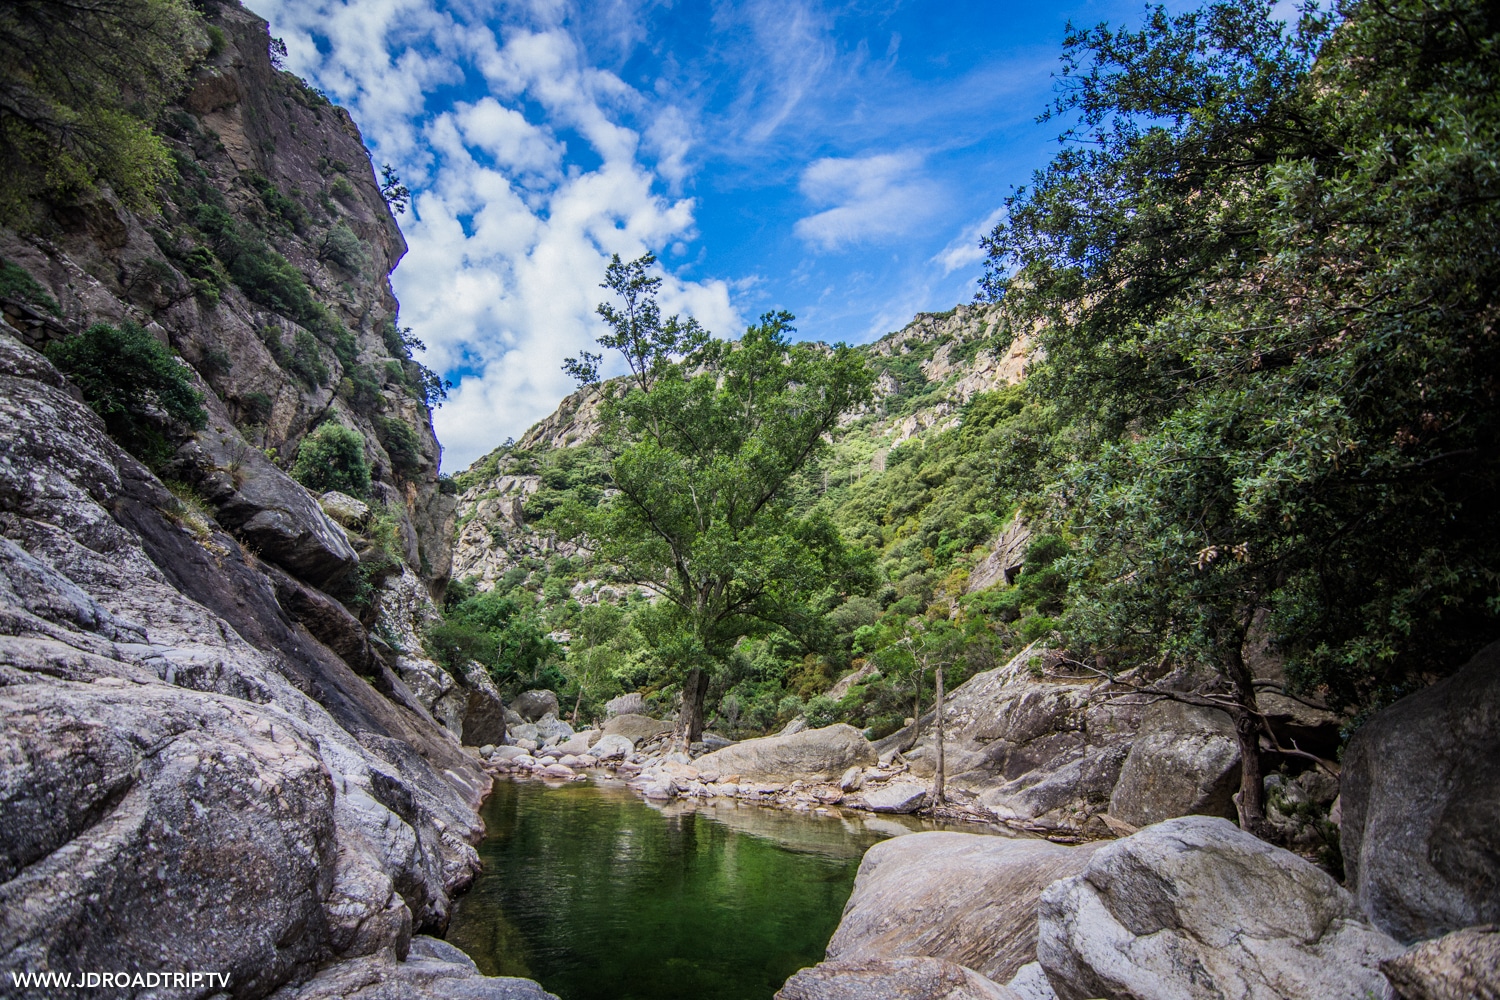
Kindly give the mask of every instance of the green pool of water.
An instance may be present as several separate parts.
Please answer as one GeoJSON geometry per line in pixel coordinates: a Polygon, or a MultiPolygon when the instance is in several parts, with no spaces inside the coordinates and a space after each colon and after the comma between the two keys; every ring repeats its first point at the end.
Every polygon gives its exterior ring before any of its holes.
{"type": "Polygon", "coordinates": [[[531,977],[565,1000],[768,1000],[793,971],[818,962],[839,920],[864,850],[883,838],[933,826],[885,817],[819,817],[733,803],[648,805],[619,784],[583,782],[554,786],[532,781],[499,781],[483,811],[488,836],[479,846],[484,872],[456,905],[447,939],[468,953],[486,974],[531,977]]]}

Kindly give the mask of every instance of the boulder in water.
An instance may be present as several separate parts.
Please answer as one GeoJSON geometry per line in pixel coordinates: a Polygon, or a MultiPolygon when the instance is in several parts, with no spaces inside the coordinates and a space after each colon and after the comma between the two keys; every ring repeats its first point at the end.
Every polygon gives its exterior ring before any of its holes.
{"type": "Polygon", "coordinates": [[[903,814],[915,812],[923,806],[928,796],[928,785],[909,781],[895,780],[869,786],[861,794],[866,807],[875,812],[903,814]]]}
{"type": "Polygon", "coordinates": [[[859,731],[844,723],[823,728],[743,741],[698,758],[697,765],[701,770],[714,770],[722,774],[735,774],[746,780],[788,783],[795,780],[814,781],[837,781],[849,767],[871,765],[877,761],[874,748],[859,731]]]}
{"type": "Polygon", "coordinates": [[[1006,981],[1035,959],[1038,898],[1050,883],[1081,872],[1099,845],[1068,847],[1044,841],[952,832],[923,832],[880,842],[866,852],[842,919],[827,949],[829,959],[848,960],[932,955],[969,967],[996,981],[1006,981]]]}

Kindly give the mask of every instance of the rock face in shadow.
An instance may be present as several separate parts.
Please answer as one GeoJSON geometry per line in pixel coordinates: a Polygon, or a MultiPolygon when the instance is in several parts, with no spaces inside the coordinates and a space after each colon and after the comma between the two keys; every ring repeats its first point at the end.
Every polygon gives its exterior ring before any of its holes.
{"type": "Polygon", "coordinates": [[[970,968],[993,980],[1005,983],[1036,957],[1037,899],[1050,883],[1080,873],[1100,844],[1067,847],[1044,841],[960,833],[926,832],[880,842],[866,853],[840,924],[828,946],[828,959],[843,961],[910,956],[933,956],[970,968]]]}
{"type": "Polygon", "coordinates": [[[1018,995],[971,970],[941,959],[921,957],[853,961],[828,961],[795,973],[775,996],[776,1000],[969,1000],[1019,1000],[1018,995]]]}
{"type": "Polygon", "coordinates": [[[118,448],[47,362],[0,327],[0,761],[0,960],[8,969],[69,971],[209,969],[231,973],[236,997],[255,998],[357,957],[394,965],[407,953],[413,932],[445,927],[453,896],[477,871],[478,804],[491,779],[426,712],[378,656],[363,664],[367,678],[316,637],[278,600],[329,598],[257,560],[213,521],[185,509],[145,468],[118,448]]]}
{"type": "Polygon", "coordinates": [[[1232,722],[1223,711],[1165,700],[1147,708],[1110,800],[1109,814],[1138,828],[1182,815],[1207,815],[1235,818],[1233,795],[1240,783],[1240,756],[1232,722]]]}
{"type": "MultiPolygon", "coordinates": [[[[743,741],[705,755],[694,761],[699,771],[713,771],[723,775],[737,775],[744,780],[757,781],[790,782],[794,780],[817,781],[836,781],[852,766],[867,766],[876,763],[876,751],[859,731],[846,724],[836,724],[825,728],[743,741]]],[[[606,723],[605,732],[611,731],[606,723]]]]}
{"type": "Polygon", "coordinates": [[[1406,942],[1433,937],[1468,926],[1500,922],[1500,713],[1500,642],[1485,647],[1455,675],[1405,698],[1374,716],[1353,736],[1345,752],[1341,786],[1341,842],[1349,886],[1374,923],[1406,942]]]}
{"type": "Polygon", "coordinates": [[[1348,1000],[1391,997],[1389,986],[1377,967],[1402,951],[1398,943],[1368,924],[1352,897],[1328,875],[1297,856],[1249,835],[1224,819],[1183,816],[1098,848],[1080,874],[1054,883],[1041,896],[1038,923],[1038,958],[1060,1000],[1157,1000],[1167,997],[1189,1000],[1283,1000],[1290,997],[1348,1000]]]}

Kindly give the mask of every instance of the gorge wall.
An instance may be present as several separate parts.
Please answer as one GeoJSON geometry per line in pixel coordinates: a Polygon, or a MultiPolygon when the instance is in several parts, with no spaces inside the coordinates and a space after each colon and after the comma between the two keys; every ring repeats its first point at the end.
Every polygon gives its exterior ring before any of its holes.
{"type": "MultiPolygon", "coordinates": [[[[191,85],[159,123],[176,163],[156,214],[130,212],[106,188],[81,203],[40,206],[39,223],[26,233],[0,229],[5,286],[0,298],[0,894],[0,962],[11,972],[222,973],[233,997],[426,995],[545,997],[533,983],[482,978],[458,952],[422,936],[445,929],[452,899],[477,872],[478,808],[491,779],[461,744],[479,717],[499,711],[498,696],[482,675],[453,678],[422,656],[418,633],[449,576],[454,495],[437,474],[439,451],[430,422],[431,376],[411,359],[387,276],[406,249],[352,120],[320,94],[271,64],[266,23],[233,3],[207,4],[191,85]],[[208,415],[203,429],[169,434],[170,451],[146,464],[123,449],[43,351],[99,323],[139,325],[185,364],[208,415]],[[356,432],[372,479],[364,498],[312,494],[289,474],[308,434],[332,421],[356,432]]],[[[51,996],[6,979],[4,995],[51,996]]],[[[173,995],[213,996],[213,984],[173,995]]],[[[119,997],[150,993],[140,981],[119,997]]]]}

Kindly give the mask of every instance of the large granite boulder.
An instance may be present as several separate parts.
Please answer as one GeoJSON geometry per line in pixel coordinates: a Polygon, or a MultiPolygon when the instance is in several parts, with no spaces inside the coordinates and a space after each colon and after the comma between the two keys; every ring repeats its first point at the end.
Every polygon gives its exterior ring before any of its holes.
{"type": "Polygon", "coordinates": [[[934,1000],[1019,1000],[1018,995],[971,970],[941,959],[922,957],[825,962],[795,973],[775,995],[775,1000],[934,1000]]]}
{"type": "Polygon", "coordinates": [[[529,722],[536,722],[549,713],[556,717],[559,713],[559,706],[556,694],[552,690],[541,689],[526,691],[516,697],[510,707],[529,722]]]}
{"type": "Polygon", "coordinates": [[[315,498],[255,448],[248,446],[224,413],[178,453],[177,464],[182,473],[215,508],[218,521],[259,552],[262,557],[317,586],[325,586],[344,577],[358,566],[358,557],[344,529],[326,513],[315,498]]]}
{"type": "Polygon", "coordinates": [[[643,714],[645,706],[643,697],[638,691],[621,695],[606,702],[605,708],[607,717],[611,718],[622,715],[636,715],[643,714]]]}
{"type": "Polygon", "coordinates": [[[621,736],[636,744],[661,734],[671,732],[673,728],[671,723],[640,715],[626,713],[608,719],[602,728],[603,734],[607,736],[621,736]]]}
{"type": "Polygon", "coordinates": [[[1458,931],[1417,945],[1395,958],[1382,963],[1381,969],[1403,1000],[1500,1000],[1500,925],[1485,925],[1458,931]]]}
{"type": "Polygon", "coordinates": [[[1454,675],[1401,700],[1370,719],[1348,742],[1341,779],[1341,843],[1349,886],[1373,921],[1401,941],[1412,942],[1470,926],[1500,921],[1500,715],[1500,642],[1485,647],[1454,675]]]}
{"type": "Polygon", "coordinates": [[[464,670],[468,699],[462,722],[461,741],[465,746],[482,746],[488,744],[504,744],[507,735],[506,712],[500,693],[493,680],[482,665],[474,661],[469,661],[464,670]]]}
{"type": "Polygon", "coordinates": [[[1097,849],[1081,873],[1053,884],[1041,896],[1038,920],[1038,959],[1061,1000],[1107,997],[1117,1000],[1225,1000],[1284,1000],[1291,997],[1325,1000],[1367,1000],[1392,996],[1378,964],[1401,953],[1398,943],[1368,924],[1353,898],[1327,874],[1295,855],[1262,841],[1223,819],[1193,816],[1169,820],[1097,849]]]}
{"type": "Polygon", "coordinates": [[[1240,783],[1240,755],[1233,725],[1226,712],[1174,701],[1161,701],[1146,709],[1110,799],[1109,814],[1139,828],[1178,816],[1198,814],[1233,818],[1236,813],[1233,796],[1240,783]]]}
{"type": "Polygon", "coordinates": [[[891,839],[872,846],[864,856],[842,919],[827,948],[827,958],[842,961],[910,956],[933,956],[971,968],[993,980],[1005,982],[1035,958],[1038,897],[1049,884],[1081,872],[1099,844],[1068,847],[1044,841],[951,832],[926,832],[891,839]]]}
{"type": "Polygon", "coordinates": [[[848,768],[855,765],[868,766],[878,762],[874,748],[857,729],[845,724],[836,724],[821,729],[805,730],[789,735],[767,737],[743,741],[702,756],[696,762],[699,771],[714,771],[722,775],[737,775],[744,780],[788,783],[794,780],[817,781],[837,781],[848,768]]]}

